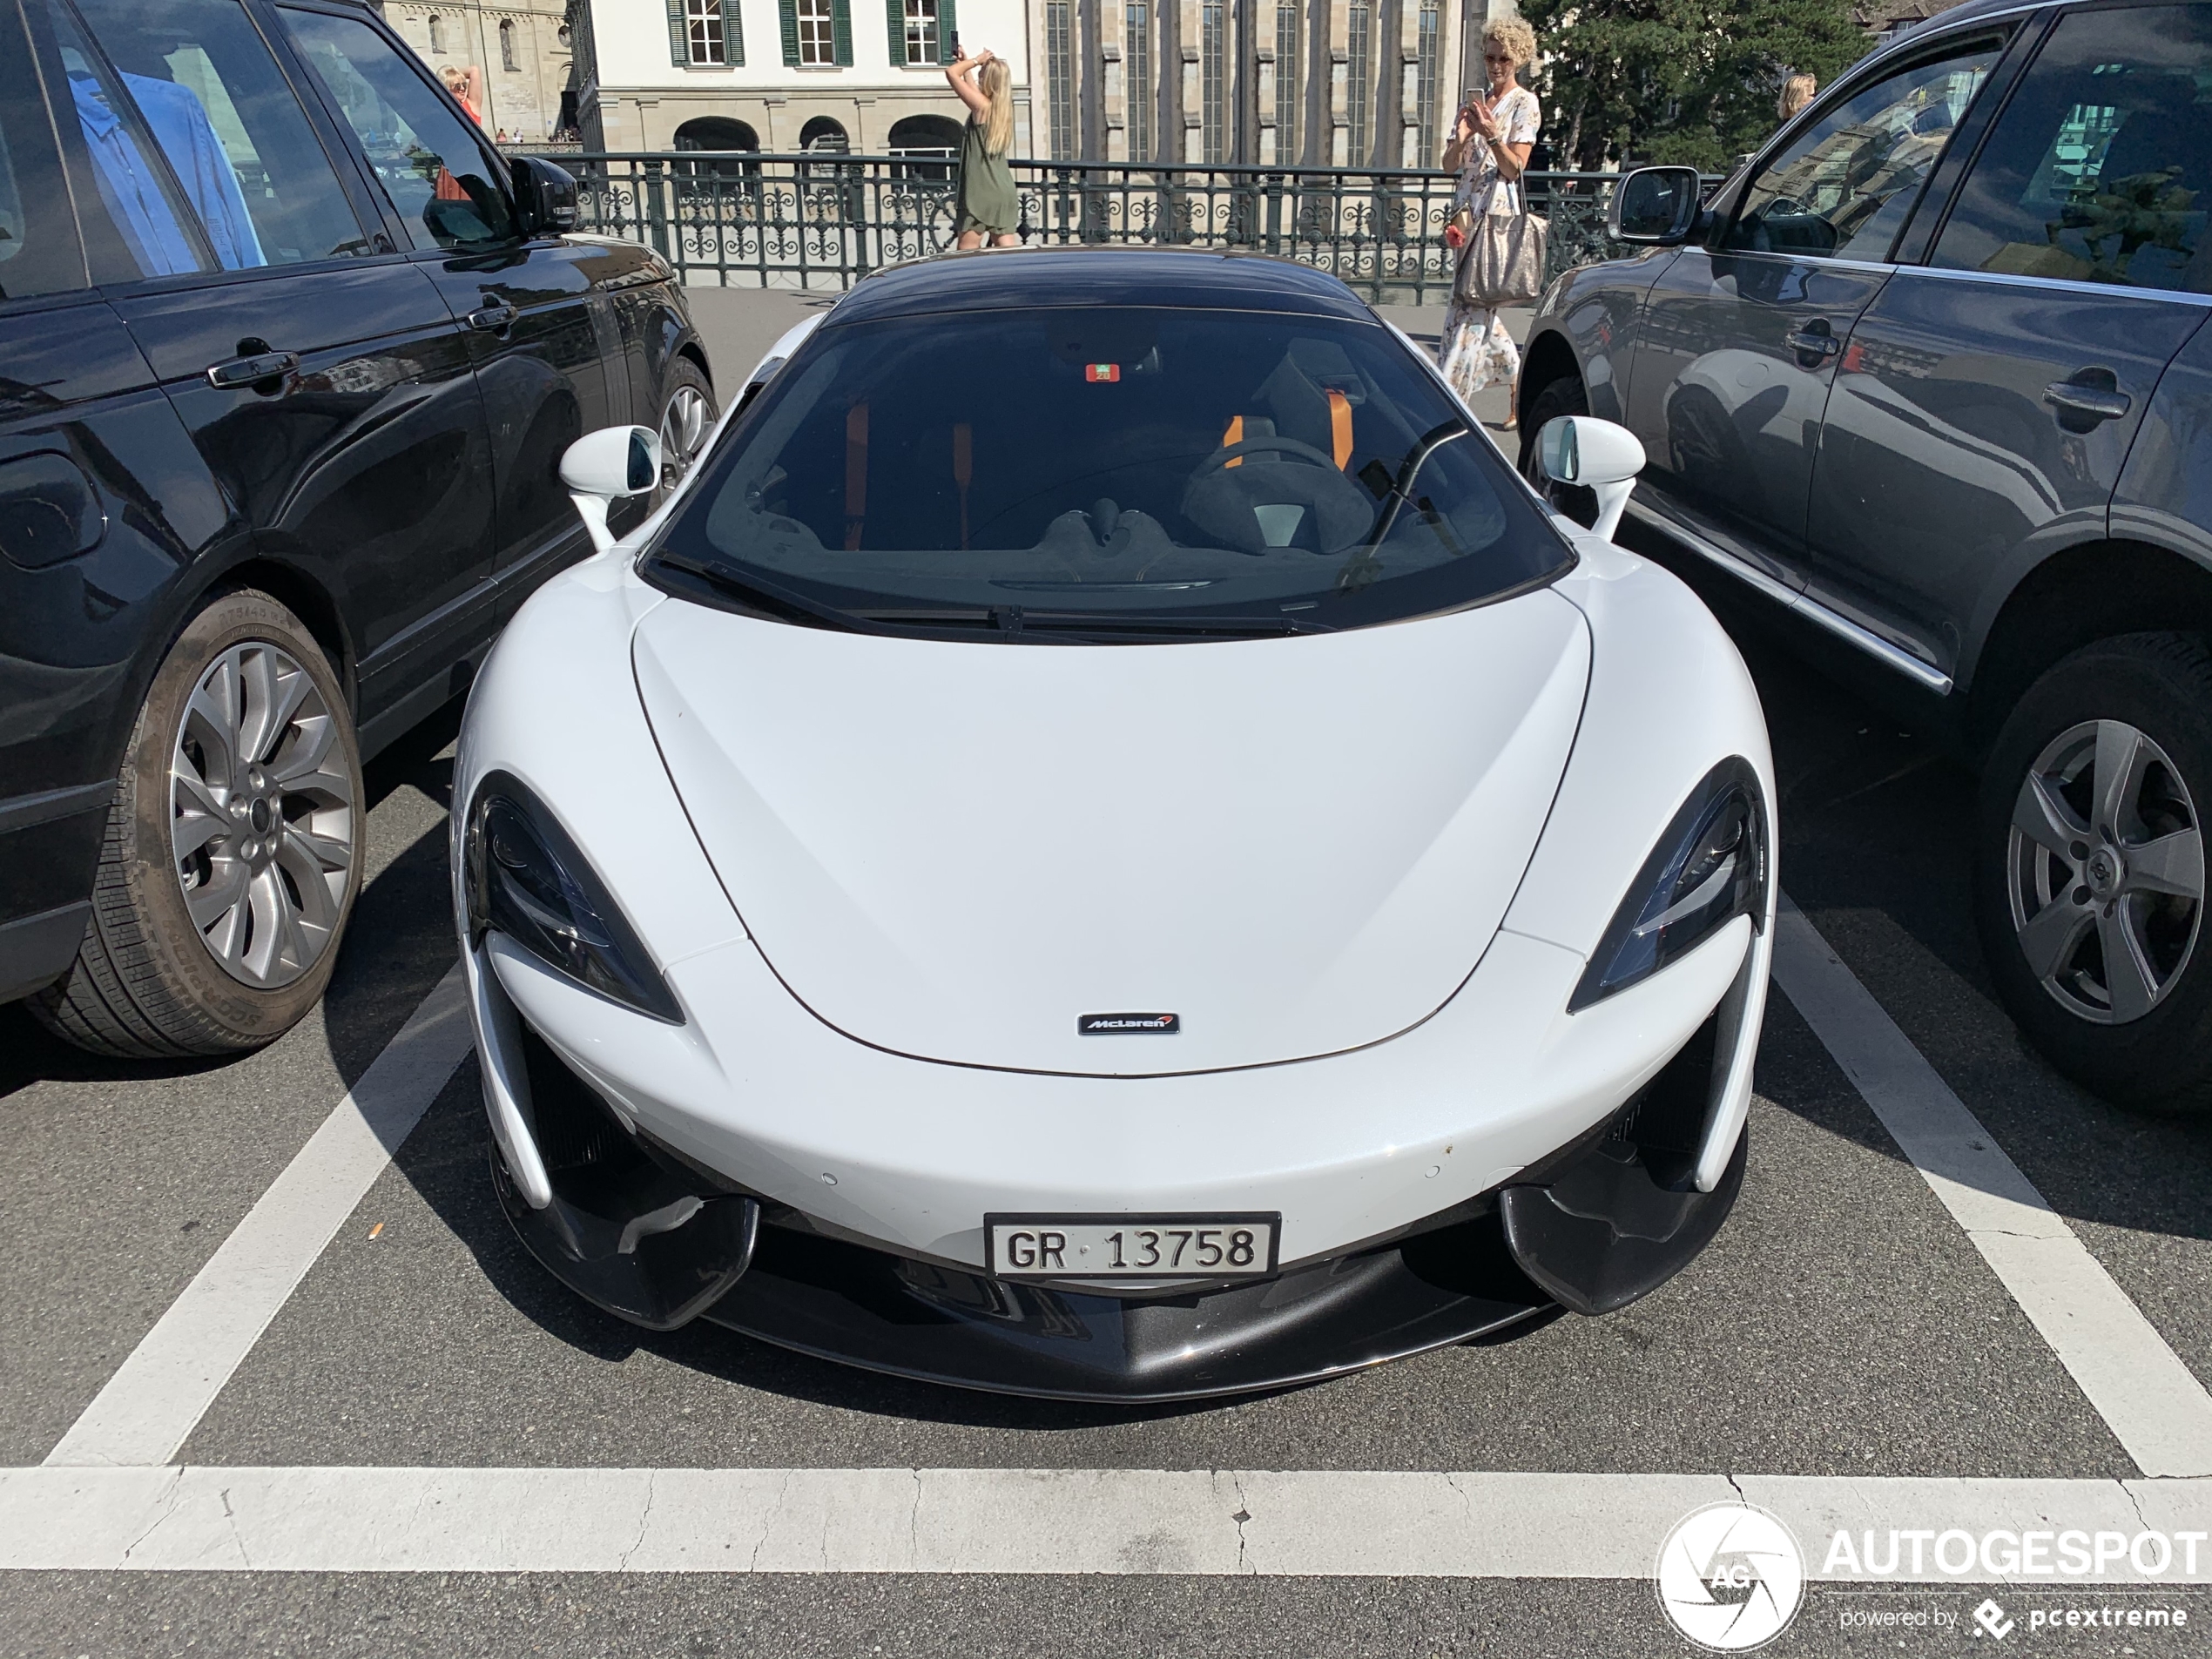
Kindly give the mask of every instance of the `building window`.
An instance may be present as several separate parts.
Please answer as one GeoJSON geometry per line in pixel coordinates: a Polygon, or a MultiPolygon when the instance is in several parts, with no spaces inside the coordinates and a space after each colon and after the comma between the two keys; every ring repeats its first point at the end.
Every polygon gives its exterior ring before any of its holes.
{"type": "Polygon", "coordinates": [[[1201,8],[1201,85],[1204,159],[1209,163],[1220,163],[1225,157],[1225,31],[1224,0],[1204,0],[1201,8]]]}
{"type": "MultiPolygon", "coordinates": [[[[833,13],[833,0],[797,0],[796,9],[800,64],[807,66],[828,66],[835,64],[833,13]]],[[[718,3],[718,0],[704,0],[705,3],[718,3]]],[[[690,0],[690,3],[703,3],[703,0],[690,0]]]]}
{"type": "Polygon", "coordinates": [[[443,54],[447,51],[443,19],[434,13],[428,18],[428,29],[430,50],[435,54],[443,54]]]}
{"type": "Polygon", "coordinates": [[[1440,65],[1440,16],[1436,0],[1423,0],[1418,19],[1416,105],[1420,151],[1413,165],[1424,167],[1436,165],[1440,156],[1438,125],[1440,65]]]}
{"type": "MultiPolygon", "coordinates": [[[[727,62],[723,16],[723,0],[685,0],[685,21],[689,63],[697,65],[721,65],[727,62]]],[[[502,35],[508,26],[502,24],[502,35]]]]}
{"type": "Polygon", "coordinates": [[[1346,109],[1349,128],[1349,144],[1346,165],[1356,168],[1366,165],[1369,152],[1372,88],[1370,79],[1370,7],[1366,0],[1355,0],[1347,9],[1347,68],[1346,109]]]}
{"type": "Polygon", "coordinates": [[[908,65],[934,65],[940,62],[938,0],[904,0],[904,63],[908,65]]]}
{"type": "Polygon", "coordinates": [[[1126,125],[1128,157],[1132,162],[1152,159],[1153,144],[1152,105],[1154,95],[1150,26],[1150,6],[1140,0],[1130,0],[1126,6],[1125,84],[1126,125]]]}
{"type": "Polygon", "coordinates": [[[520,68],[516,57],[514,40],[514,25],[511,20],[500,20],[497,30],[502,65],[503,71],[516,72],[520,68]]]}
{"type": "Polygon", "coordinates": [[[1052,156],[1055,160],[1073,160],[1076,135],[1076,122],[1071,33],[1071,5],[1068,0],[1049,0],[1046,8],[1046,54],[1052,156]]]}
{"type": "Polygon", "coordinates": [[[1278,0],[1276,16],[1275,98],[1276,136],[1275,159],[1278,165],[1287,165],[1296,158],[1298,105],[1301,79],[1298,72],[1300,41],[1298,12],[1294,0],[1278,0]]]}

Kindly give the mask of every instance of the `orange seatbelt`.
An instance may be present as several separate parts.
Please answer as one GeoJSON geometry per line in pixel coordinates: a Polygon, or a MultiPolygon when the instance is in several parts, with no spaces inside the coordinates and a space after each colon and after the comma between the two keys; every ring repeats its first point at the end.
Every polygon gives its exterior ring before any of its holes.
{"type": "Polygon", "coordinates": [[[1353,435],[1352,405],[1342,391],[1329,389],[1326,395],[1330,410],[1332,450],[1334,462],[1340,470],[1347,466],[1353,452],[1353,435]]]}
{"type": "Polygon", "coordinates": [[[866,511],[869,404],[862,401],[851,407],[846,418],[845,496],[846,550],[860,550],[866,511]]]}
{"type": "MultiPolygon", "coordinates": [[[[1224,448],[1244,441],[1244,418],[1239,415],[1231,417],[1225,429],[1222,441],[1222,445],[1224,448]]],[[[1224,463],[1224,468],[1233,468],[1242,465],[1243,456],[1231,459],[1224,463]]]]}

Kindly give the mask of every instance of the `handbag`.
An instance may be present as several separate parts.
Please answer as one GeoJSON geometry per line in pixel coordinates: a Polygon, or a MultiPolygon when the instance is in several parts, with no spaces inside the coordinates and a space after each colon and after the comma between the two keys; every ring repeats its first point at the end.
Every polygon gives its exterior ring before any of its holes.
{"type": "Polygon", "coordinates": [[[1511,214],[1481,214],[1463,252],[1454,280],[1454,299],[1484,309],[1534,303],[1542,292],[1548,233],[1548,222],[1530,213],[1515,184],[1515,211],[1511,214]]]}

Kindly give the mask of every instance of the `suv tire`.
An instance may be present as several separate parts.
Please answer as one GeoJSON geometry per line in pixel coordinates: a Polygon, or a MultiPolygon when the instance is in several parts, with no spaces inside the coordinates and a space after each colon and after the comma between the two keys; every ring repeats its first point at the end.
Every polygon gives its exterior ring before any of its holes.
{"type": "Polygon", "coordinates": [[[671,372],[658,428],[662,441],[662,482],[654,501],[664,500],[701,456],[712,434],[718,415],[712,387],[696,364],[687,358],[678,358],[671,372]]]}
{"type": "Polygon", "coordinates": [[[361,877],[362,779],[355,733],[341,685],[314,637],[291,611],[266,594],[244,589],[218,597],[186,624],[153,678],[132,732],[114,795],[95,881],[92,921],[69,974],[30,1001],[34,1015],[56,1034],[91,1052],[134,1058],[219,1055],[260,1048],[295,1025],[323,995],[361,877]]]}
{"type": "Polygon", "coordinates": [[[1539,389],[1520,418],[1519,469],[1533,488],[1560,512],[1587,528],[1595,523],[1598,509],[1595,492],[1584,487],[1561,483],[1546,479],[1538,469],[1536,440],[1545,423],[1562,415],[1585,415],[1589,414],[1586,390],[1580,378],[1571,374],[1548,381],[1539,389]]]}
{"type": "Polygon", "coordinates": [[[1986,959],[2008,1010],[2026,1035],[2064,1074],[2114,1103],[2157,1112],[2199,1111],[2212,1104],[2212,928],[2205,926],[2204,811],[2212,809],[2212,653],[2194,636],[2148,632],[2103,639],[2066,658],[2030,686],[2000,730],[1983,772],[1975,819],[1975,908],[1986,959]]]}

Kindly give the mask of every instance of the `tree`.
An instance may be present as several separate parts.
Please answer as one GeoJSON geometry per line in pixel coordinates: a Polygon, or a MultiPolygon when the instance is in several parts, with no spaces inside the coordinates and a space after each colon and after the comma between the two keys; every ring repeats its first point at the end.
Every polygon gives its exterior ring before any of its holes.
{"type": "Polygon", "coordinates": [[[1534,28],[1546,60],[1530,79],[1543,105],[1556,165],[1591,171],[1626,160],[1675,163],[1723,172],[1741,154],[1757,148],[1776,125],[1776,100],[1784,77],[1792,72],[1813,72],[1824,85],[1863,54],[1871,43],[1852,16],[1850,0],[1522,0],[1521,11],[1534,28]]]}

